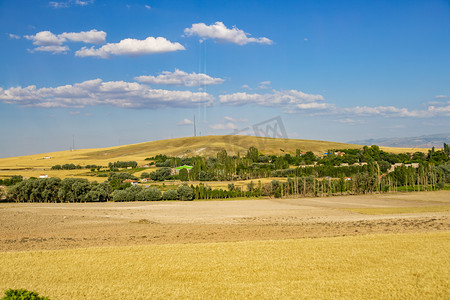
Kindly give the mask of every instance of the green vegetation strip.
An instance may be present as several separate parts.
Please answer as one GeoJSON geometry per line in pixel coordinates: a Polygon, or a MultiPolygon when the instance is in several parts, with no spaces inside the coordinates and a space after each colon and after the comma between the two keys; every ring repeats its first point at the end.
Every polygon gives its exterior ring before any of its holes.
{"type": "Polygon", "coordinates": [[[0,294],[10,288],[22,288],[36,291],[52,299],[183,299],[187,298],[210,299],[413,299],[450,299],[450,261],[447,256],[450,245],[450,232],[433,233],[374,235],[328,238],[270,241],[255,241],[220,243],[154,245],[140,246],[95,248],[48,251],[11,252],[0,253],[0,294]]]}
{"type": "Polygon", "coordinates": [[[357,213],[371,215],[394,214],[410,213],[433,212],[443,212],[450,211],[450,206],[426,206],[424,207],[398,207],[376,208],[345,208],[344,210],[357,213]]]}

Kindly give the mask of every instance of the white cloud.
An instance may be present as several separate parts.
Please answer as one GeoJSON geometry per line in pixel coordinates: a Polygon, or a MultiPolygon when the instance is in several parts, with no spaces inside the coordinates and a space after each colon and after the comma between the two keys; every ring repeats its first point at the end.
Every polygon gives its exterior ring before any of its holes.
{"type": "Polygon", "coordinates": [[[256,43],[270,45],[274,43],[269,39],[264,37],[258,38],[248,37],[249,34],[235,27],[235,26],[231,29],[227,28],[222,22],[217,22],[211,25],[207,25],[203,23],[192,24],[191,28],[185,28],[184,32],[186,36],[190,36],[195,35],[199,36],[202,40],[210,38],[215,40],[219,42],[227,42],[236,44],[240,45],[244,45],[250,43],[256,43]]]}
{"type": "Polygon", "coordinates": [[[54,45],[50,45],[48,46],[40,46],[30,50],[29,51],[33,53],[33,52],[38,51],[47,52],[51,52],[54,54],[59,54],[67,52],[70,49],[66,46],[54,45]]]}
{"type": "Polygon", "coordinates": [[[22,38],[18,35],[9,33],[8,35],[10,39],[19,39],[22,38]]]}
{"type": "Polygon", "coordinates": [[[148,108],[153,109],[167,107],[193,107],[201,105],[209,105],[214,101],[214,97],[207,93],[202,92],[180,91],[173,91],[157,89],[152,89],[145,85],[135,82],[113,81],[103,82],[100,78],[70,85],[46,88],[38,88],[33,85],[25,87],[14,87],[7,89],[0,88],[0,101],[9,104],[15,104],[24,106],[41,107],[75,107],[79,108],[87,106],[100,105],[106,105],[127,108],[148,108]]]}
{"type": "Polygon", "coordinates": [[[147,54],[162,53],[182,50],[186,50],[183,46],[177,42],[173,43],[162,37],[149,37],[144,40],[140,40],[128,38],[120,41],[119,43],[109,43],[97,49],[93,47],[90,48],[84,47],[80,50],[76,51],[75,55],[80,57],[95,56],[103,58],[108,58],[114,55],[122,55],[137,56],[147,54]]]}
{"type": "Polygon", "coordinates": [[[61,45],[65,42],[65,38],[61,37],[58,36],[49,31],[43,31],[39,32],[35,35],[25,35],[25,39],[32,40],[34,45],[41,46],[48,46],[61,45]]]}
{"type": "Polygon", "coordinates": [[[176,125],[180,126],[184,126],[193,125],[193,122],[190,120],[185,118],[184,120],[183,118],[183,120],[176,123],[176,125]]]}
{"type": "Polygon", "coordinates": [[[82,6],[84,6],[89,5],[94,3],[94,0],[87,0],[83,1],[79,0],[76,0],[75,3],[76,4],[82,6]]]}
{"type": "Polygon", "coordinates": [[[260,82],[258,88],[261,89],[269,89],[271,84],[271,81],[262,81],[264,82],[260,82]]]}
{"type": "Polygon", "coordinates": [[[264,106],[282,107],[288,109],[323,109],[330,105],[322,102],[324,99],[322,95],[307,94],[300,91],[294,90],[280,91],[274,90],[273,93],[263,94],[259,94],[237,93],[218,96],[221,104],[237,106],[236,105],[254,104],[264,106]]]}
{"type": "Polygon", "coordinates": [[[49,6],[53,7],[54,8],[65,8],[69,7],[73,5],[86,6],[94,3],[94,0],[83,0],[85,1],[79,0],[69,0],[67,1],[53,1],[49,2],[49,6]]]}
{"type": "Polygon", "coordinates": [[[359,106],[348,108],[339,109],[338,113],[343,113],[366,116],[376,116],[399,117],[411,117],[424,118],[438,116],[450,116],[450,101],[446,102],[441,102],[443,103],[435,102],[427,105],[426,109],[420,110],[411,110],[407,108],[401,108],[393,106],[378,106],[374,107],[364,106],[359,106]]]}
{"type": "Polygon", "coordinates": [[[145,5],[145,8],[149,10],[151,10],[151,6],[147,5],[145,5]]]}
{"type": "Polygon", "coordinates": [[[438,99],[442,99],[449,98],[450,96],[446,95],[436,95],[435,98],[438,99]]]}
{"type": "Polygon", "coordinates": [[[211,129],[220,130],[233,129],[237,129],[237,126],[234,124],[230,122],[226,123],[213,124],[209,126],[211,129]]]}
{"type": "Polygon", "coordinates": [[[211,85],[220,84],[224,82],[224,80],[220,78],[213,78],[208,75],[201,73],[187,73],[176,68],[174,72],[166,71],[162,72],[162,74],[157,76],[141,76],[135,77],[135,80],[145,83],[154,84],[176,85],[187,86],[196,86],[211,85]]]}
{"type": "Polygon", "coordinates": [[[58,36],[58,37],[72,41],[77,42],[81,42],[95,44],[100,44],[105,42],[106,36],[106,32],[94,29],[89,31],[73,32],[68,32],[70,33],[65,32],[59,35],[58,36]]]}
{"type": "Polygon", "coordinates": [[[31,50],[31,52],[40,51],[51,52],[54,54],[63,53],[69,50],[69,47],[62,44],[68,41],[80,42],[89,43],[104,43],[106,36],[106,32],[94,29],[89,31],[73,32],[67,33],[67,32],[57,35],[49,31],[41,31],[34,35],[25,35],[24,37],[29,40],[32,40],[34,45],[39,46],[31,50]]]}
{"type": "Polygon", "coordinates": [[[350,116],[366,116],[399,117],[424,118],[439,116],[450,117],[450,101],[436,102],[428,103],[425,109],[410,109],[402,107],[390,106],[366,106],[344,107],[337,107],[333,104],[325,102],[322,95],[308,94],[296,90],[278,91],[273,89],[272,93],[262,94],[252,94],[241,92],[231,94],[219,95],[219,102],[224,105],[238,106],[248,104],[263,106],[283,108],[286,113],[296,113],[309,112],[314,114],[327,115],[335,115],[349,118],[343,120],[351,120],[350,116]]]}
{"type": "Polygon", "coordinates": [[[69,1],[67,2],[61,2],[51,1],[50,3],[49,1],[49,6],[56,8],[65,8],[69,6],[69,1]]]}
{"type": "Polygon", "coordinates": [[[244,89],[249,89],[249,86],[245,84],[240,87],[244,89]]]}

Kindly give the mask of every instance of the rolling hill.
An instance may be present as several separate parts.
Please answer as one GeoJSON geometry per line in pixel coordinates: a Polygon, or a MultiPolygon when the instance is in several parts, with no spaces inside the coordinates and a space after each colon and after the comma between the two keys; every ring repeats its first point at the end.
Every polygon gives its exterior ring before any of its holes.
{"type": "MultiPolygon", "coordinates": [[[[93,149],[84,149],[72,151],[65,151],[7,158],[0,159],[0,171],[24,170],[36,168],[47,169],[54,165],[70,163],[82,165],[93,164],[107,166],[108,162],[136,160],[139,164],[145,164],[145,158],[161,154],[173,156],[211,156],[224,149],[231,155],[239,153],[244,156],[249,147],[254,146],[261,152],[265,154],[281,154],[286,153],[295,154],[296,149],[303,151],[312,151],[317,154],[325,152],[330,149],[361,148],[361,145],[349,144],[334,142],[313,140],[285,139],[249,136],[230,135],[226,136],[209,136],[180,138],[148,142],[114,147],[93,149]]],[[[405,152],[425,151],[428,149],[418,148],[394,148],[382,147],[383,150],[396,153],[405,152]]]]}

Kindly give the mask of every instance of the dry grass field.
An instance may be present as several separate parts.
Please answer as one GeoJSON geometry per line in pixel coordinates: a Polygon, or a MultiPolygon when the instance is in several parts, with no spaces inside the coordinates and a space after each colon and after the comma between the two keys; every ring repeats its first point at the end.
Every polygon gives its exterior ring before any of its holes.
{"type": "MultiPolygon", "coordinates": [[[[229,154],[239,154],[244,155],[250,146],[255,146],[264,154],[281,154],[288,153],[295,154],[296,149],[318,153],[324,153],[330,149],[355,148],[362,148],[357,145],[323,141],[309,140],[283,139],[237,135],[235,136],[210,136],[181,138],[149,142],[137,144],[97,149],[84,149],[72,151],[65,151],[25,156],[5,158],[0,158],[0,177],[9,177],[13,175],[21,175],[27,177],[37,177],[41,174],[46,174],[50,176],[64,178],[73,176],[100,181],[104,179],[80,175],[88,170],[53,171],[49,169],[54,165],[72,163],[76,165],[98,165],[107,166],[109,162],[119,161],[137,161],[139,165],[146,165],[145,158],[161,154],[176,156],[189,156],[202,155],[209,156],[214,155],[221,150],[226,149],[229,154]],[[44,159],[47,155],[51,159],[44,159]]],[[[429,149],[417,148],[390,148],[380,147],[386,151],[396,153],[407,152],[426,151],[429,149]]]]}
{"type": "Polygon", "coordinates": [[[310,237],[325,237],[382,233],[397,233],[443,231],[450,230],[450,191],[438,191],[434,192],[424,192],[314,198],[238,200],[226,201],[196,201],[190,202],[174,201],[107,203],[0,203],[0,219],[2,223],[0,230],[0,251],[48,250],[84,247],[209,242],[288,239],[310,237]]]}
{"type": "Polygon", "coordinates": [[[450,243],[450,191],[439,191],[317,198],[240,200],[227,201],[96,203],[0,203],[0,294],[9,288],[25,288],[54,299],[172,299],[187,298],[214,299],[218,298],[255,299],[448,299],[450,295],[450,262],[448,258],[450,243]]]}
{"type": "MultiPolygon", "coordinates": [[[[450,191],[438,191],[315,198],[264,199],[182,202],[178,201],[107,203],[0,203],[0,295],[8,288],[23,288],[36,291],[53,299],[162,299],[187,298],[214,299],[218,298],[265,299],[448,299],[450,278],[448,254],[450,249],[450,191]]],[[[230,153],[245,153],[248,147],[253,146],[268,154],[294,153],[297,147],[305,151],[323,152],[331,148],[357,148],[361,146],[317,141],[287,140],[233,136],[214,136],[198,138],[187,138],[100,149],[88,149],[0,159],[0,177],[19,175],[37,177],[41,174],[63,178],[72,176],[101,181],[106,178],[85,176],[88,170],[52,171],[51,166],[64,163],[106,165],[110,162],[134,160],[143,165],[146,157],[162,153],[170,155],[211,155],[224,148],[230,153]]],[[[208,182],[215,188],[227,188],[228,182],[208,182]]],[[[419,149],[384,149],[393,152],[415,152],[419,149]]],[[[234,185],[243,186],[251,181],[238,181],[234,185]]]]}
{"type": "Polygon", "coordinates": [[[54,299],[217,299],[414,299],[448,299],[450,295],[450,262],[448,258],[450,239],[449,233],[421,233],[417,234],[397,234],[309,239],[231,242],[225,243],[176,244],[41,251],[1,253],[0,258],[0,291],[9,288],[27,288],[54,299]]]}

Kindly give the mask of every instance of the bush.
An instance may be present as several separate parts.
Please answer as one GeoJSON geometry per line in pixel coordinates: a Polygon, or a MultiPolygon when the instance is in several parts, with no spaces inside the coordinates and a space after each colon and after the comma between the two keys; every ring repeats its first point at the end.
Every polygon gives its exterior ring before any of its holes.
{"type": "Polygon", "coordinates": [[[144,173],[141,173],[140,178],[142,179],[146,178],[150,178],[150,174],[146,172],[142,172],[144,173]]]}
{"type": "Polygon", "coordinates": [[[115,190],[112,195],[112,200],[116,202],[133,201],[134,201],[134,196],[130,191],[124,190],[115,190]]]}
{"type": "Polygon", "coordinates": [[[161,191],[158,189],[153,187],[151,188],[145,189],[139,192],[137,196],[137,200],[140,201],[157,201],[161,200],[161,191]]]}
{"type": "Polygon", "coordinates": [[[159,169],[156,171],[152,172],[149,174],[151,179],[155,181],[163,181],[167,179],[168,179],[171,174],[171,168],[167,168],[165,167],[160,169],[159,169]]]}
{"type": "Polygon", "coordinates": [[[163,200],[178,200],[179,198],[179,196],[177,190],[173,189],[171,190],[167,190],[165,193],[164,191],[163,197],[162,195],[163,200]]]}
{"type": "Polygon", "coordinates": [[[193,200],[194,194],[192,188],[186,185],[181,185],[183,186],[179,186],[177,190],[179,196],[179,200],[186,201],[188,201],[193,200]]]}
{"type": "Polygon", "coordinates": [[[5,296],[0,299],[3,300],[49,300],[49,298],[39,296],[37,292],[25,290],[25,289],[10,289],[5,292],[5,296]]]}

